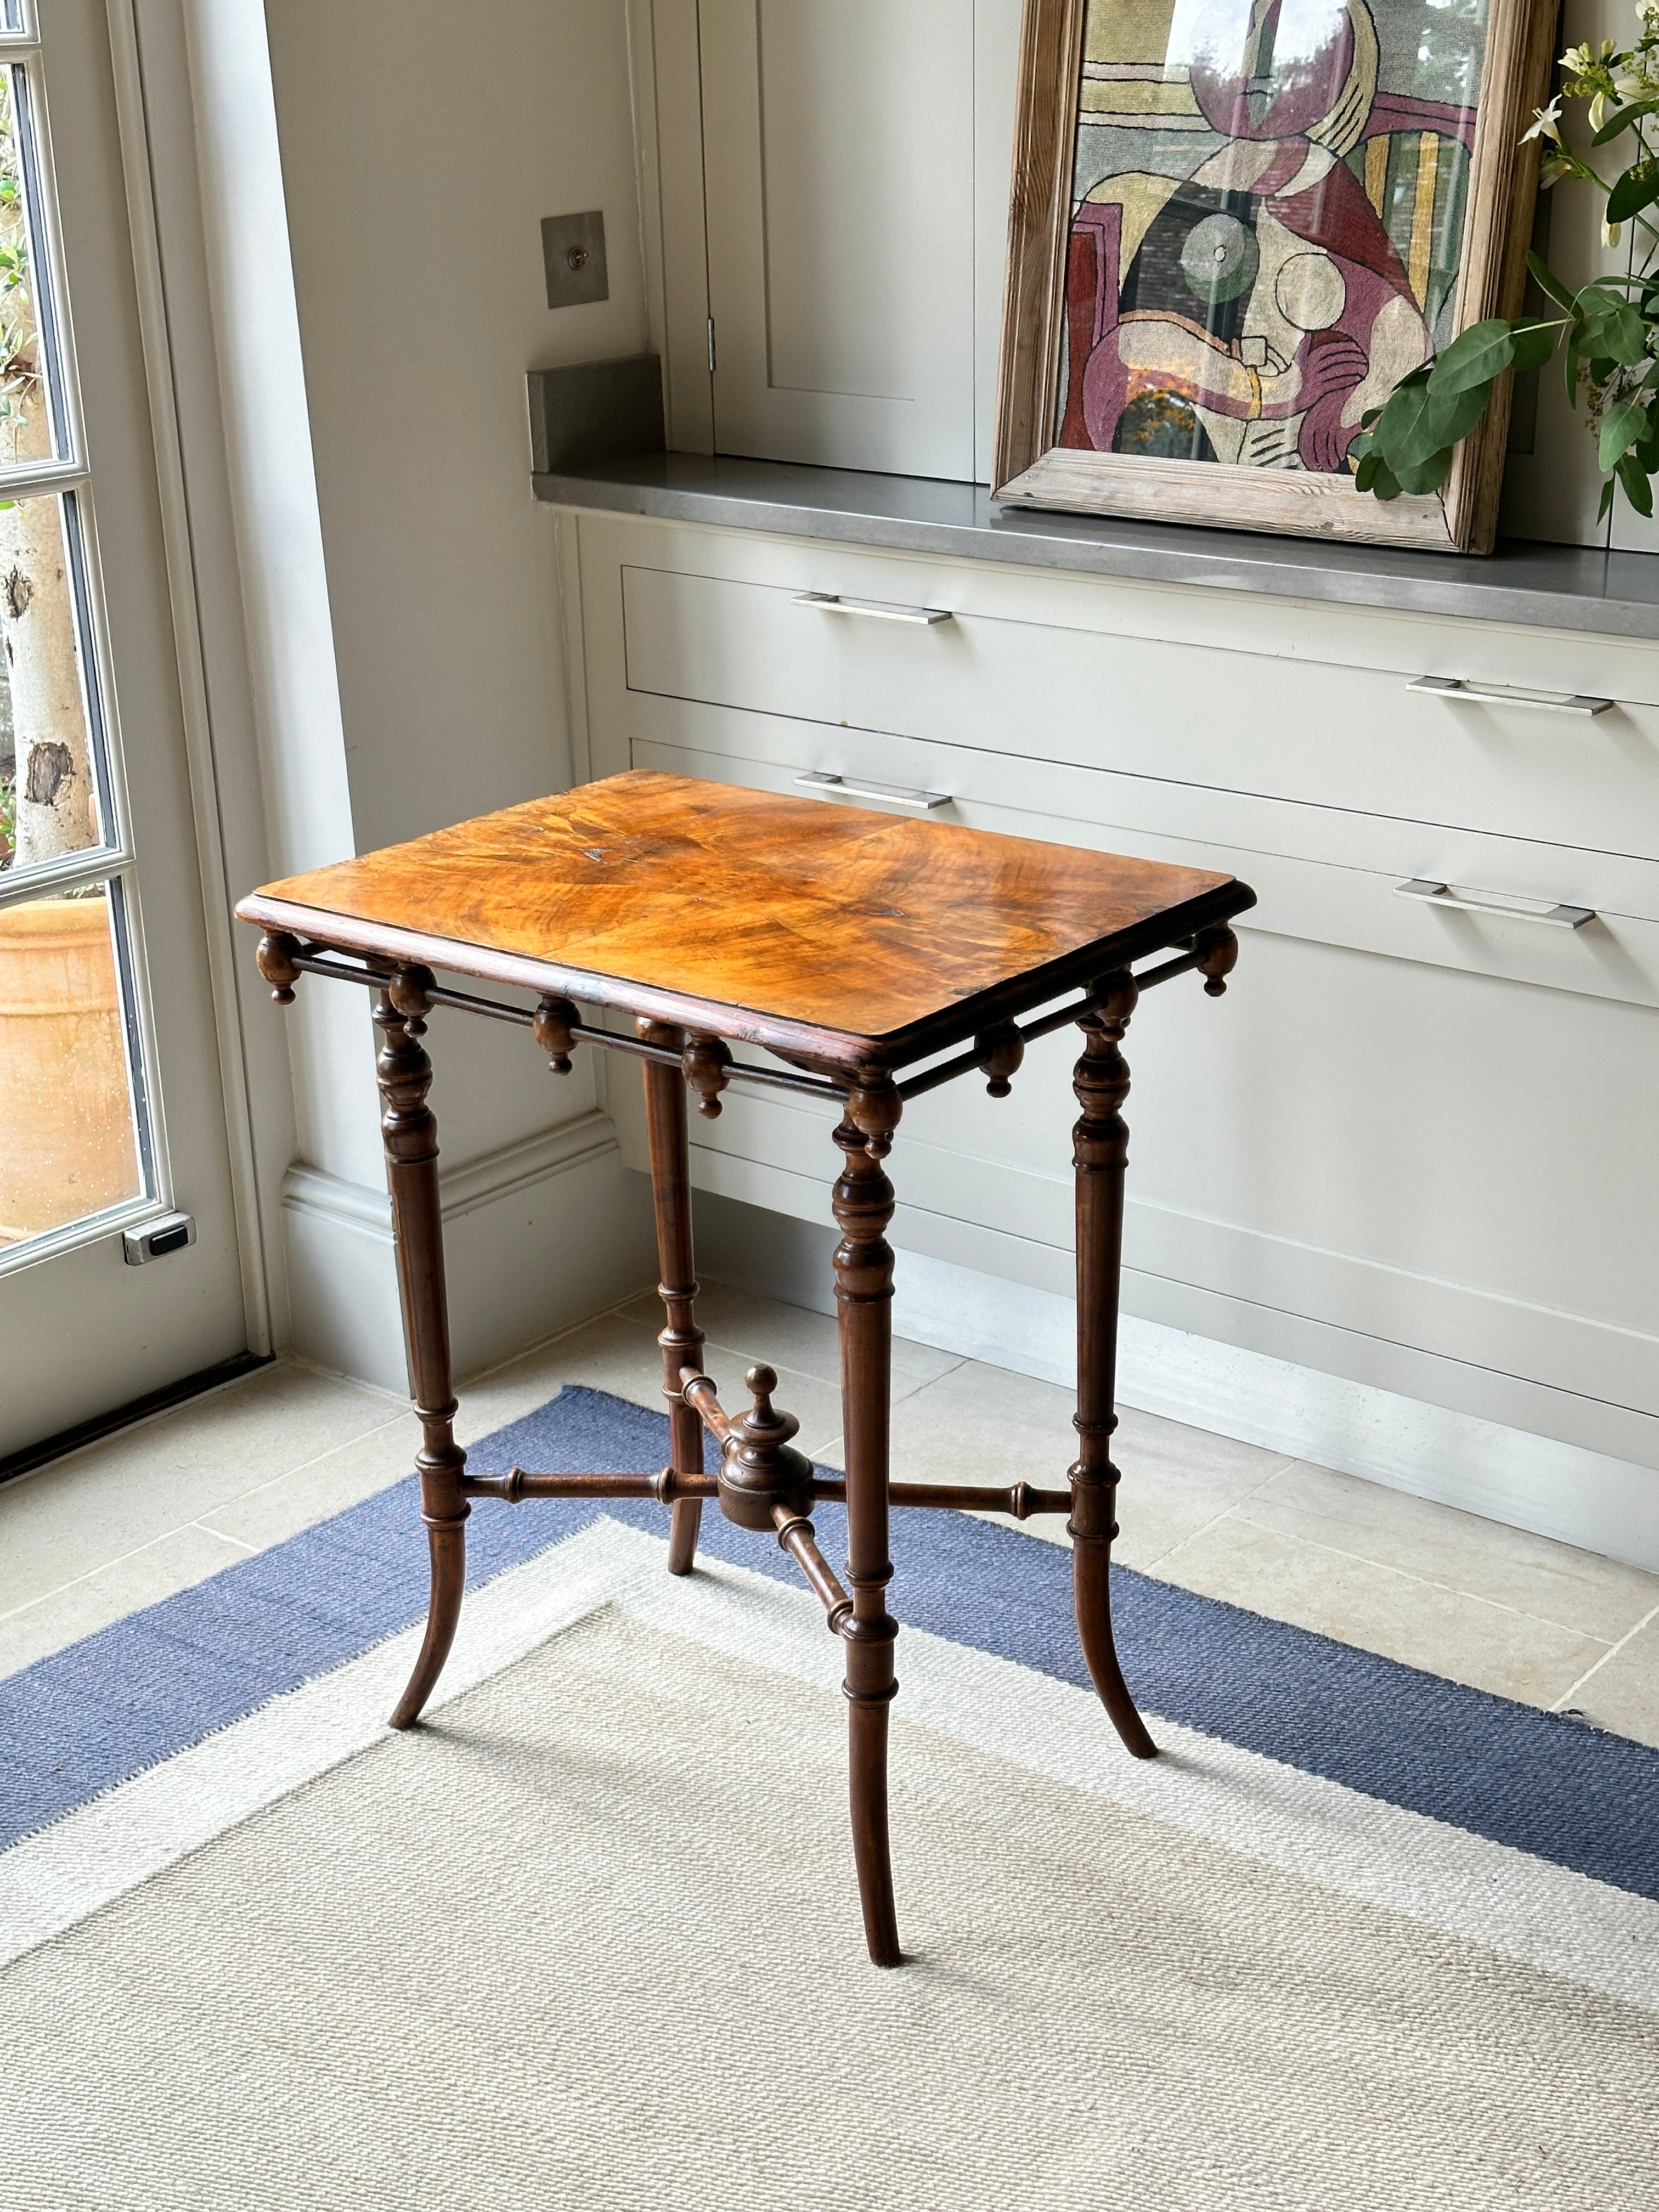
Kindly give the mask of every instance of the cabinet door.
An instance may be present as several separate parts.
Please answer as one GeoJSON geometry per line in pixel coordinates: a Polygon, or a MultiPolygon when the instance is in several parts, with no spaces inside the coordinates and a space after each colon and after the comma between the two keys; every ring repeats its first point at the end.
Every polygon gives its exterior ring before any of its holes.
{"type": "Polygon", "coordinates": [[[714,333],[716,450],[765,458],[963,479],[975,476],[975,399],[990,407],[1012,127],[1012,0],[702,0],[700,15],[709,297],[714,333]]]}

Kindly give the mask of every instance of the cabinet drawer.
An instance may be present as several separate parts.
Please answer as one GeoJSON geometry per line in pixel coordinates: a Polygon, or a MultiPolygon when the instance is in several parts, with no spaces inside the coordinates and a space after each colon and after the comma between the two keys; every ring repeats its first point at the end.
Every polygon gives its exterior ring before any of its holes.
{"type": "MultiPolygon", "coordinates": [[[[1659,708],[1632,702],[1592,718],[1412,691],[1402,672],[1101,631],[957,609],[943,623],[869,619],[802,604],[796,586],[623,563],[620,585],[629,692],[928,740],[1029,762],[1091,769],[1543,842],[1659,860],[1659,708]]],[[[894,605],[915,599],[915,574],[890,563],[894,605]]],[[[849,590],[868,594],[871,563],[865,561],[849,590]]]]}
{"type": "Polygon", "coordinates": [[[631,765],[789,793],[799,775],[820,770],[953,796],[932,818],[1235,874],[1255,887],[1260,902],[1241,927],[1648,1006],[1659,1006],[1659,866],[1600,854],[1185,787],[1143,777],[1030,763],[884,735],[680,705],[640,719],[658,732],[635,732],[631,765]],[[1577,930],[1397,895],[1400,884],[1425,878],[1501,902],[1594,907],[1597,918],[1577,930]]]}

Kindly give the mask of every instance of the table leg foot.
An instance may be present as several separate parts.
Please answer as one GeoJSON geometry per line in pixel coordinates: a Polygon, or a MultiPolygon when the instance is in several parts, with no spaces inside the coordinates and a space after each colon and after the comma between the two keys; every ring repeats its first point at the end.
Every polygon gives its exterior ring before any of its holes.
{"type": "Polygon", "coordinates": [[[424,1638],[413,1672],[388,1724],[395,1729],[406,1729],[415,1725],[437,1682],[451,1648],[459,1619],[465,1573],[465,1542],[464,1524],[459,1522],[428,1522],[431,1566],[431,1595],[424,1638]]]}
{"type": "Polygon", "coordinates": [[[1158,1750],[1135,1705],[1121,1671],[1112,1627],[1109,1591],[1109,1540],[1073,1535],[1073,1577],[1075,1608],[1079,1638],[1093,1684],[1121,1740],[1132,1755],[1144,1759],[1158,1756],[1158,1750]]]}
{"type": "Polygon", "coordinates": [[[694,1569],[702,1501],[693,1498],[678,1500],[672,1505],[668,1561],[668,1572],[678,1576],[690,1575],[694,1569]]]}
{"type": "Polygon", "coordinates": [[[854,1698],[849,1704],[849,1796],[854,1849],[869,1959],[878,1967],[893,1967],[903,1963],[898,1936],[889,1840],[887,1763],[889,1703],[864,1703],[854,1698]]]}

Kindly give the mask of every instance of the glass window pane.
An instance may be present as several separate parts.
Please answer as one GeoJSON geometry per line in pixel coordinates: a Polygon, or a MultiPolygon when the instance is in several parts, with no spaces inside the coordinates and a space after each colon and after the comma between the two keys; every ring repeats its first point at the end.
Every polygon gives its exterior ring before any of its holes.
{"type": "Polygon", "coordinates": [[[0,872],[45,866],[106,842],[101,747],[83,676],[84,592],[72,495],[46,495],[0,503],[0,872]]]}
{"type": "Polygon", "coordinates": [[[0,68],[0,468],[37,463],[64,452],[46,264],[40,247],[40,181],[30,120],[28,72],[21,64],[0,68]]]}
{"type": "Polygon", "coordinates": [[[23,11],[23,0],[0,0],[0,31],[16,33],[23,33],[27,28],[23,11]]]}
{"type": "Polygon", "coordinates": [[[130,1054],[120,943],[118,884],[100,884],[0,908],[0,1246],[6,1249],[144,1194],[145,1186],[130,1054]]]}

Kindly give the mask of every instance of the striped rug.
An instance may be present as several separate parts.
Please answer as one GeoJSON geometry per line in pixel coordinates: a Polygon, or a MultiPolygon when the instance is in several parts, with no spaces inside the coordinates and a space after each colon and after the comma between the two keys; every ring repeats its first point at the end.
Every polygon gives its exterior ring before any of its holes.
{"type": "MultiPolygon", "coordinates": [[[[1115,1592],[1125,1668],[1166,1753],[1149,1766],[1124,1757],[1087,1686],[1071,1625],[1066,1553],[1012,1528],[937,1514],[894,1516],[901,1688],[893,1741],[895,1863],[908,1967],[884,1976],[865,1964],[846,1835],[840,1650],[776,1551],[708,1513],[701,1573],[671,1579],[655,1506],[479,1505],[462,1630],[428,1727],[397,1738],[383,1724],[417,1643],[424,1553],[405,1484],[0,1682],[0,2204],[12,2208],[394,2207],[990,2208],[1650,2207],[1659,2199],[1659,1753],[1119,1570],[1115,1592]]],[[[473,1452],[475,1466],[655,1467],[665,1455],[661,1417],[575,1388],[473,1452]]],[[[842,1534],[828,1506],[817,1517],[832,1557],[842,1534]]]]}

